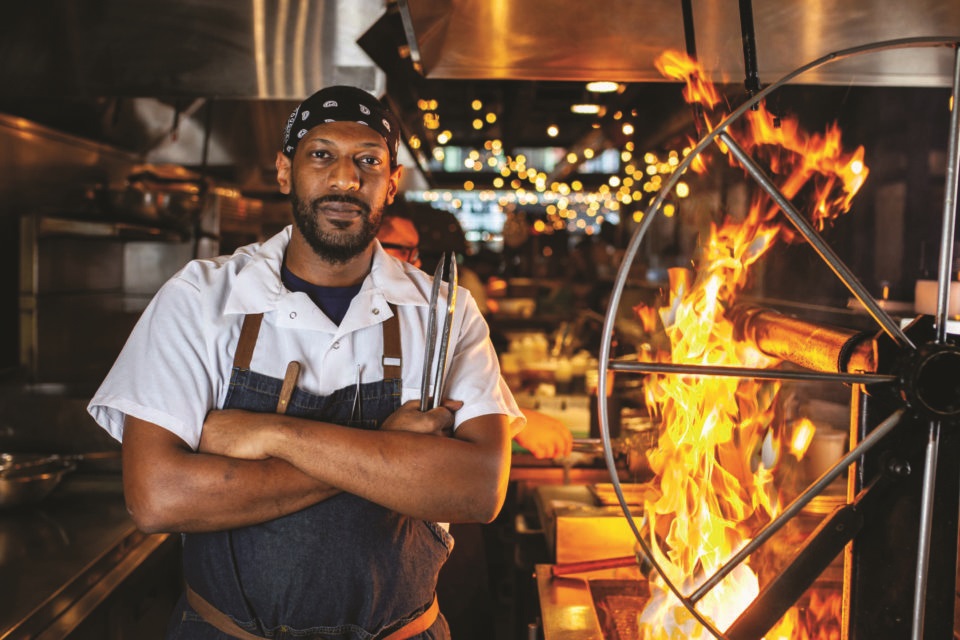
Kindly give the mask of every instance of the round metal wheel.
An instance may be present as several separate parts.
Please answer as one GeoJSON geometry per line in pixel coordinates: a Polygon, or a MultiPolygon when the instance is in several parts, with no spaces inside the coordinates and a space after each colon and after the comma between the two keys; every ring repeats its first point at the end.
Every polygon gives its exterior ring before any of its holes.
{"type": "MultiPolygon", "coordinates": [[[[723,630],[697,607],[718,585],[852,465],[864,465],[874,448],[896,431],[906,431],[922,450],[922,480],[919,484],[919,532],[916,539],[914,582],[912,589],[911,638],[923,639],[928,579],[931,558],[930,545],[942,432],[960,426],[960,349],[947,330],[953,244],[956,226],[957,186],[960,167],[960,115],[955,105],[950,114],[949,141],[938,275],[938,297],[935,317],[921,317],[904,329],[885,310],[748,153],[743,150],[728,130],[732,124],[779,88],[807,72],[842,59],[894,49],[925,47],[954,48],[953,100],[960,96],[960,59],[957,39],[916,38],[876,43],[832,53],[794,71],[755,95],[704,136],[673,172],[646,211],[626,249],[615,280],[605,319],[599,358],[598,413],[605,458],[614,490],[639,546],[666,589],[709,634],[721,640],[735,640],[762,637],[798,595],[790,584],[773,585],[780,593],[761,592],[754,605],[765,595],[768,613],[738,618],[723,630]],[[859,372],[735,367],[629,361],[612,358],[612,343],[617,316],[629,274],[645,236],[685,170],[710,146],[723,145],[765,192],[840,281],[864,307],[878,327],[883,363],[875,372],[859,372]],[[883,414],[875,417],[842,459],[802,492],[747,543],[726,559],[719,569],[683,591],[658,560],[665,557],[652,533],[634,519],[620,483],[611,434],[607,400],[612,372],[782,381],[787,380],[843,383],[884,398],[880,405],[883,414]]],[[[860,521],[878,500],[862,492],[862,504],[849,505],[835,514],[830,524],[839,531],[864,524],[860,521]]],[[[893,482],[908,474],[921,475],[902,460],[885,458],[874,465],[883,467],[872,484],[893,482]]],[[[814,579],[801,565],[826,552],[823,547],[796,558],[784,572],[785,580],[814,579]]],[[[828,536],[823,546],[840,553],[851,537],[828,536]]],[[[948,486],[951,497],[960,489],[948,486]]]]}

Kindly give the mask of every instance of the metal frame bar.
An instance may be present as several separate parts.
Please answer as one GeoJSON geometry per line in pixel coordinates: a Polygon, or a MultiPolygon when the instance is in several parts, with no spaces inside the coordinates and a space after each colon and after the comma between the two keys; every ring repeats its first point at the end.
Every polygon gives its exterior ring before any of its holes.
{"type": "Polygon", "coordinates": [[[896,375],[872,374],[853,374],[754,368],[700,365],[688,365],[665,363],[647,363],[614,361],[609,366],[610,370],[644,373],[659,373],[685,375],[702,375],[736,377],[769,380],[785,380],[837,382],[851,384],[877,384],[897,381],[896,375]]]}
{"type": "Polygon", "coordinates": [[[960,169],[960,145],[957,140],[960,135],[960,73],[960,46],[956,46],[952,95],[952,116],[950,124],[945,182],[945,193],[939,262],[938,267],[938,291],[936,313],[936,344],[945,344],[946,340],[947,322],[952,276],[953,248],[957,214],[956,210],[958,185],[960,169]]]}
{"type": "Polygon", "coordinates": [[[935,491],[940,432],[940,422],[932,421],[929,427],[925,458],[924,472],[921,497],[921,513],[917,559],[916,581],[915,585],[912,624],[912,639],[919,640],[923,637],[925,604],[928,579],[933,515],[933,500],[935,491]]]}
{"type": "Polygon", "coordinates": [[[694,604],[701,599],[737,566],[745,560],[805,507],[811,500],[817,496],[853,463],[879,443],[890,431],[900,423],[904,413],[904,409],[899,409],[886,419],[842,459],[836,463],[806,490],[784,509],[782,513],[764,527],[752,540],[733,556],[710,578],[703,583],[689,598],[694,604]]]}
{"type": "Polygon", "coordinates": [[[839,279],[864,306],[872,317],[897,344],[912,349],[916,348],[893,319],[884,311],[859,280],[813,227],[782,193],[765,173],[725,130],[719,134],[719,140],[728,147],[738,161],[777,204],[794,226],[813,248],[839,279]]]}

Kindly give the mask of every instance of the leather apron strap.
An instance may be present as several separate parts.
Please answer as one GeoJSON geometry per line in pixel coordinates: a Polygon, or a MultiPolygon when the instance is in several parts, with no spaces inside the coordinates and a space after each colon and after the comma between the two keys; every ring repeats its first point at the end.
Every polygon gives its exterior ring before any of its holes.
{"type": "MultiPolygon", "coordinates": [[[[224,633],[239,640],[263,640],[263,638],[247,631],[241,627],[231,618],[216,608],[187,586],[186,591],[186,599],[190,606],[209,624],[224,633]]],[[[395,631],[384,637],[380,640],[407,640],[429,629],[435,622],[439,614],[439,607],[436,594],[429,607],[416,617],[395,631]]]]}
{"type": "Polygon", "coordinates": [[[435,594],[431,605],[415,618],[400,628],[380,640],[406,640],[422,633],[430,628],[436,620],[439,614],[439,607],[437,597],[435,594]]]}
{"type": "Polygon", "coordinates": [[[263,317],[262,313],[258,314],[249,314],[245,316],[238,341],[233,364],[234,368],[245,369],[249,369],[263,317]]]}
{"type": "Polygon", "coordinates": [[[231,637],[243,640],[263,640],[263,638],[255,635],[242,628],[227,615],[216,608],[187,586],[185,592],[187,602],[207,623],[231,637]]]}
{"type": "Polygon", "coordinates": [[[383,356],[382,360],[384,379],[402,379],[402,350],[399,317],[397,308],[394,304],[388,303],[392,316],[382,323],[383,337],[383,356]]]}
{"type": "MultiPolygon", "coordinates": [[[[402,379],[402,349],[399,316],[397,308],[394,304],[388,303],[392,316],[382,323],[383,339],[383,354],[382,361],[385,379],[402,379]]],[[[238,341],[233,366],[240,369],[249,369],[263,317],[263,313],[259,314],[249,314],[245,316],[238,341]]],[[[288,370],[284,382],[288,382],[292,377],[294,383],[299,370],[298,362],[295,371],[288,370]]]]}

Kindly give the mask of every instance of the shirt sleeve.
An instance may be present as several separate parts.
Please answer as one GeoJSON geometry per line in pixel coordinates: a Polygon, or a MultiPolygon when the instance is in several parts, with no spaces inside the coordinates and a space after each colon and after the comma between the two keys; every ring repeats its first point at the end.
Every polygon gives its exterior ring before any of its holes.
{"type": "Polygon", "coordinates": [[[203,303],[199,289],[185,279],[175,278],[162,287],[141,316],[112,368],[89,404],[88,411],[98,424],[118,440],[122,440],[124,419],[131,416],[156,424],[174,433],[195,450],[198,446],[203,422],[207,413],[217,405],[224,382],[224,351],[212,336],[232,333],[224,327],[225,318],[219,312],[219,305],[203,303]]]}
{"type": "Polygon", "coordinates": [[[455,413],[455,428],[469,419],[483,415],[494,414],[506,415],[510,423],[512,437],[525,426],[525,418],[517,405],[513,396],[500,373],[498,358],[489,337],[489,329],[471,295],[463,295],[464,318],[458,335],[453,337],[456,347],[448,370],[447,397],[465,402],[464,406],[455,413]]]}

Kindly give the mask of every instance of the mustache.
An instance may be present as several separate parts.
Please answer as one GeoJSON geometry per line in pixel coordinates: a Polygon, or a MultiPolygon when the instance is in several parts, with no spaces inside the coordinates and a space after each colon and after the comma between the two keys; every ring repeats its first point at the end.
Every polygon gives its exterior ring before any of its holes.
{"type": "Polygon", "coordinates": [[[319,207],[327,203],[343,203],[350,204],[359,208],[365,216],[369,214],[371,209],[369,204],[355,197],[347,195],[325,195],[311,201],[311,208],[315,211],[319,207]]]}

